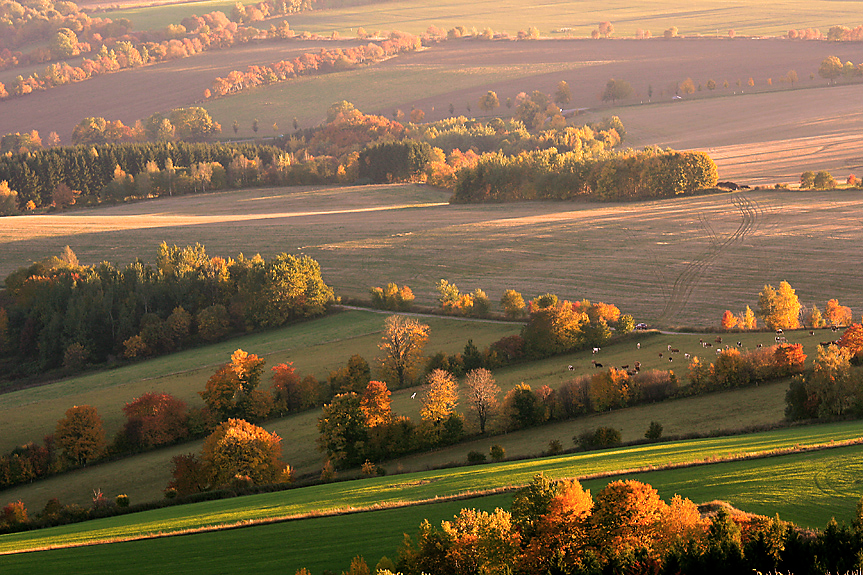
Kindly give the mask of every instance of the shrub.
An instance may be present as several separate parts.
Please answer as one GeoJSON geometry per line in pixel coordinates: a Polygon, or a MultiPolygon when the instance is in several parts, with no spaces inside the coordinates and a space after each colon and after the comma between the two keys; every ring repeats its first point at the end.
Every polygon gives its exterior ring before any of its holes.
{"type": "Polygon", "coordinates": [[[474,450],[471,450],[467,455],[467,459],[469,463],[482,463],[486,461],[486,457],[484,454],[474,450]]]}
{"type": "Polygon", "coordinates": [[[121,508],[125,508],[129,507],[130,503],[129,496],[125,494],[121,494],[116,496],[115,501],[116,505],[121,508]]]}
{"type": "Polygon", "coordinates": [[[549,455],[557,455],[563,452],[563,447],[560,440],[555,439],[549,441],[547,453],[549,455]]]}
{"type": "Polygon", "coordinates": [[[167,499],[171,500],[176,498],[178,494],[177,488],[169,487],[164,490],[164,497],[167,499]]]}
{"type": "Polygon", "coordinates": [[[592,432],[588,431],[574,437],[573,440],[577,446],[586,449],[603,448],[621,444],[621,434],[619,430],[609,427],[600,427],[592,432]]]}
{"type": "Polygon", "coordinates": [[[334,481],[336,477],[336,472],[333,464],[329,459],[323,465],[321,473],[320,478],[322,482],[327,483],[334,481]]]}
{"type": "Polygon", "coordinates": [[[495,444],[490,449],[490,455],[493,461],[502,461],[506,456],[504,447],[498,444],[495,444]]]}
{"type": "Polygon", "coordinates": [[[651,421],[644,435],[645,438],[649,440],[655,441],[661,438],[663,430],[663,426],[659,422],[651,421]]]}

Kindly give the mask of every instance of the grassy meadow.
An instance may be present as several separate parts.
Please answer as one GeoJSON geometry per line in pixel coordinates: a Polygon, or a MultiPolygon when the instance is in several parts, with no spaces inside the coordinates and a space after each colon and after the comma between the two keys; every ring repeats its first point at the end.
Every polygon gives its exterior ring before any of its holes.
{"type": "MultiPolygon", "coordinates": [[[[174,364],[166,357],[0,396],[5,451],[51,432],[66,408],[74,404],[93,404],[99,409],[110,438],[123,423],[121,405],[148,391],[167,391],[194,405],[201,405],[199,394],[210,374],[238,347],[265,357],[268,366],[291,360],[301,373],[314,373],[321,379],[355,353],[374,358],[384,315],[367,312],[348,312],[271,332],[272,338],[264,345],[261,334],[177,354],[177,358],[196,358],[207,366],[178,372],[168,370],[186,365],[181,360],[174,364]]],[[[784,418],[786,380],[755,387],[634,407],[474,440],[428,453],[409,456],[384,464],[389,471],[419,471],[465,460],[471,450],[487,453],[492,444],[501,444],[512,457],[531,456],[546,450],[552,438],[569,448],[575,435],[604,425],[620,429],[625,442],[639,440],[652,420],[663,424],[666,437],[775,424],[784,418]]],[[[29,509],[40,509],[48,499],[56,495],[62,502],[88,504],[94,487],[112,494],[125,493],[137,502],[159,499],[170,477],[171,459],[174,455],[200,451],[202,441],[194,441],[90,467],[4,491],[4,499],[24,501],[29,509]]],[[[646,369],[666,369],[674,364],[657,355],[671,345],[681,349],[679,372],[683,378],[686,367],[681,354],[688,351],[697,354],[699,335],[640,334],[603,350],[595,357],[588,351],[498,369],[494,374],[503,394],[524,381],[535,390],[544,385],[556,389],[571,378],[594,370],[590,360],[598,356],[607,366],[631,364],[640,360],[646,369]]],[[[319,472],[322,458],[316,446],[318,409],[266,422],[263,427],[282,436],[283,459],[301,474],[319,472]]],[[[432,328],[427,353],[460,351],[468,337],[481,347],[505,335],[517,332],[518,325],[422,317],[432,328]]],[[[410,397],[416,388],[395,391],[392,396],[392,412],[419,420],[419,401],[410,397]]],[[[767,338],[766,334],[741,334],[745,348],[752,348],[767,338]]],[[[457,409],[466,416],[468,430],[477,428],[464,399],[457,409]]],[[[490,429],[498,425],[492,419],[490,429]]]]}
{"type": "MultiPolygon", "coordinates": [[[[713,458],[859,437],[863,428],[859,421],[788,429],[742,436],[663,443],[538,459],[351,481],[282,492],[174,507],[37,531],[0,536],[0,553],[52,545],[73,545],[95,540],[122,539],[149,533],[161,533],[332,509],[363,508],[379,503],[422,500],[485,489],[526,484],[537,471],[554,478],[574,477],[677,462],[708,461],[713,458]]],[[[273,551],[264,553],[259,567],[267,572],[277,566],[267,564],[279,557],[278,565],[290,572],[308,563],[333,568],[357,554],[365,554],[374,563],[381,554],[392,557],[403,532],[414,533],[422,516],[436,521],[450,516],[460,507],[509,507],[506,495],[449,503],[416,507],[419,513],[403,510],[390,510],[358,515],[299,521],[146,542],[15,556],[0,558],[0,565],[38,565],[65,556],[71,564],[85,566],[101,557],[105,564],[156,549],[164,550],[153,555],[175,556],[167,550],[177,549],[181,557],[220,555],[215,549],[232,548],[234,539],[241,548],[254,538],[261,550],[289,547],[287,558],[273,551]],[[387,526],[368,534],[344,537],[344,533],[370,523],[387,526]],[[331,536],[318,539],[315,545],[303,545],[309,535],[326,526],[331,536]]],[[[683,469],[621,475],[655,485],[665,500],[678,493],[697,502],[721,498],[747,511],[779,516],[808,527],[822,527],[831,516],[849,522],[861,493],[857,480],[860,472],[860,445],[753,460],[725,462],[683,469]]],[[[585,485],[596,493],[608,479],[586,480],[585,485]]],[[[137,572],[132,560],[127,572],[137,572]]],[[[182,564],[191,573],[198,567],[182,564]]]]}

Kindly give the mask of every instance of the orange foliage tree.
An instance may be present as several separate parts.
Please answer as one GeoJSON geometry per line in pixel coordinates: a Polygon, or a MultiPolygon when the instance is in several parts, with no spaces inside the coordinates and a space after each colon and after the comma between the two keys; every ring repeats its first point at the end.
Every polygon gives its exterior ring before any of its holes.
{"type": "Polygon", "coordinates": [[[213,485],[225,485],[237,476],[249,477],[255,484],[273,483],[277,481],[284,466],[281,462],[281,439],[277,434],[268,432],[262,428],[241,419],[230,419],[218,426],[205,441],[201,453],[201,459],[211,478],[213,485]]]}
{"type": "Polygon", "coordinates": [[[851,356],[857,356],[863,353],[863,325],[855,323],[848,327],[838,341],[839,347],[846,349],[851,356]]]}
{"type": "Polygon", "coordinates": [[[375,381],[370,381],[361,397],[360,404],[360,408],[365,416],[368,427],[374,427],[389,424],[392,418],[390,393],[385,382],[375,381]]]}
{"type": "Polygon", "coordinates": [[[834,299],[830,299],[826,304],[825,313],[825,318],[828,324],[832,326],[842,326],[851,324],[852,320],[852,313],[850,308],[839,304],[838,300],[834,299]]]}
{"type": "Polygon", "coordinates": [[[124,427],[127,437],[134,435],[137,443],[143,447],[152,447],[174,442],[188,435],[186,403],[169,394],[149,392],[127,404],[122,409],[128,420],[124,427]]]}
{"type": "Polygon", "coordinates": [[[95,407],[87,405],[69,407],[62,419],[58,421],[55,433],[56,442],[63,448],[65,458],[75,464],[82,465],[101,456],[104,452],[106,446],[105,435],[102,420],[95,407]]]}
{"type": "Polygon", "coordinates": [[[272,399],[268,394],[257,389],[265,361],[238,348],[231,356],[231,360],[210,377],[205,390],[199,393],[209,409],[223,420],[232,417],[262,418],[268,415],[272,407],[272,399]]]}
{"type": "Polygon", "coordinates": [[[727,331],[732,329],[738,325],[738,318],[729,310],[725,310],[725,311],[722,317],[721,324],[722,328],[727,331]]]}

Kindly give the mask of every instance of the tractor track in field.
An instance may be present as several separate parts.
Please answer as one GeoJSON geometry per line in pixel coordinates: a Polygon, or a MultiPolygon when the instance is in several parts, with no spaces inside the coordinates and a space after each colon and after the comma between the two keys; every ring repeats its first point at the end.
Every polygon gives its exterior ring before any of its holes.
{"type": "Polygon", "coordinates": [[[688,263],[686,267],[678,276],[671,287],[666,305],[656,322],[666,323],[680,312],[687,304],[698,282],[705,276],[719,256],[729,248],[740,243],[756,230],[759,225],[764,212],[757,202],[742,194],[735,194],[731,199],[732,205],[740,211],[741,221],[736,230],[723,240],[716,234],[707,218],[704,214],[699,214],[699,223],[706,234],[711,245],[701,256],[688,263]]]}

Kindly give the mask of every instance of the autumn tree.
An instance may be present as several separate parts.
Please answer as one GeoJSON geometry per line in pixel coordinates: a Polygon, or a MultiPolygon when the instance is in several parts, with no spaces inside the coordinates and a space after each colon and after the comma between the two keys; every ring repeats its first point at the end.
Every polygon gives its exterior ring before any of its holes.
{"type": "Polygon", "coordinates": [[[830,299],[826,304],[825,313],[824,315],[827,323],[831,326],[836,327],[849,325],[852,321],[852,312],[850,308],[839,304],[838,300],[834,299],[830,299]]]}
{"type": "Polygon", "coordinates": [[[808,327],[815,328],[820,328],[825,326],[826,322],[823,318],[821,311],[816,307],[818,306],[813,305],[806,315],[804,324],[808,327]]]}
{"type": "Polygon", "coordinates": [[[414,380],[418,368],[422,362],[422,353],[429,336],[429,326],[409,317],[396,315],[386,318],[384,333],[379,348],[384,354],[379,360],[384,378],[395,384],[394,387],[401,388],[414,380]]]}
{"type": "Polygon", "coordinates": [[[799,315],[801,306],[794,290],[787,281],[782,281],[778,290],[770,285],[765,285],[759,296],[759,306],[758,315],[765,323],[769,329],[795,329],[799,327],[799,315]]]}
{"type": "Polygon", "coordinates": [[[618,100],[622,100],[630,97],[633,93],[633,89],[630,83],[624,80],[617,80],[612,78],[608,80],[605,89],[602,94],[601,98],[604,103],[610,101],[614,104],[618,100]]]}
{"type": "Polygon", "coordinates": [[[458,402],[458,383],[454,376],[448,372],[441,369],[436,369],[429,374],[423,389],[421,400],[422,405],[420,413],[423,420],[437,425],[454,413],[458,402]]]}
{"type": "Polygon", "coordinates": [[[851,410],[860,401],[861,383],[857,377],[852,372],[849,360],[851,356],[850,349],[834,345],[826,347],[819,346],[811,375],[806,380],[806,387],[809,393],[817,399],[818,417],[841,416],[851,410]]]}
{"type": "Polygon", "coordinates": [[[730,310],[726,310],[723,315],[721,322],[721,326],[724,330],[728,331],[732,329],[738,325],[738,319],[730,310]]]}
{"type": "Polygon", "coordinates": [[[248,477],[256,484],[274,483],[278,480],[284,467],[281,461],[281,438],[275,433],[271,433],[242,419],[230,419],[218,426],[205,440],[200,457],[212,479],[212,485],[219,486],[227,484],[236,476],[248,477]]]}
{"type": "Polygon", "coordinates": [[[223,420],[233,417],[264,418],[268,414],[272,406],[272,399],[267,393],[257,389],[262,374],[265,361],[257,356],[238,349],[231,355],[231,361],[223,366],[208,379],[205,391],[199,393],[209,409],[223,420]]]}
{"type": "Polygon", "coordinates": [[[632,480],[610,482],[606,487],[595,496],[593,509],[589,522],[591,540],[605,557],[622,556],[628,551],[650,550],[659,533],[659,528],[667,506],[659,497],[657,491],[649,485],[632,480]]]}
{"type": "Polygon", "coordinates": [[[859,356],[863,351],[863,325],[855,323],[849,326],[838,341],[838,346],[846,350],[851,357],[859,356]]]}
{"type": "Polygon", "coordinates": [[[561,81],[557,84],[557,88],[554,94],[554,102],[562,107],[570,102],[572,97],[571,91],[569,86],[566,81],[561,81]]]}
{"type": "Polygon", "coordinates": [[[793,86],[799,79],[798,75],[796,71],[792,69],[786,74],[785,79],[793,86]]]}
{"type": "Polygon", "coordinates": [[[742,329],[747,330],[753,330],[757,329],[757,319],[755,314],[751,308],[747,305],[746,309],[743,313],[739,319],[738,324],[742,329]]]}
{"type": "Polygon", "coordinates": [[[105,434],[102,419],[98,414],[96,408],[88,405],[70,407],[62,419],[58,421],[55,433],[56,442],[63,450],[65,458],[73,464],[84,465],[89,461],[99,458],[104,452],[106,445],[105,434]]]}
{"type": "MultiPolygon", "coordinates": [[[[275,409],[280,413],[284,414],[311,406],[315,403],[303,386],[303,379],[294,367],[292,362],[272,366],[272,395],[275,409]]],[[[316,389],[314,395],[318,394],[316,389]]]]}
{"type": "Polygon", "coordinates": [[[123,429],[129,441],[144,448],[149,448],[174,442],[188,436],[188,416],[185,402],[165,393],[148,392],[124,406],[123,411],[128,419],[123,429]]]}
{"type": "Polygon", "coordinates": [[[599,23],[598,29],[599,33],[603,35],[605,38],[609,38],[614,32],[614,27],[612,23],[608,21],[604,21],[599,23]]]}
{"type": "Polygon", "coordinates": [[[374,427],[389,424],[392,419],[390,393],[385,382],[375,381],[370,381],[362,394],[360,402],[360,408],[365,417],[368,427],[374,427]]]}
{"type": "Polygon", "coordinates": [[[488,91],[486,95],[480,97],[479,102],[479,108],[487,112],[491,112],[500,106],[500,103],[497,94],[493,91],[488,91]]]}
{"type": "Polygon", "coordinates": [[[479,368],[471,371],[467,374],[465,382],[467,401],[471,409],[475,415],[480,428],[480,433],[484,434],[487,421],[490,416],[494,411],[498,402],[497,397],[501,390],[490,371],[483,368],[479,368]]]}
{"type": "Polygon", "coordinates": [[[823,78],[827,79],[829,84],[831,83],[841,76],[843,72],[843,65],[840,59],[835,56],[827,56],[821,63],[819,67],[818,74],[823,78]]]}
{"type": "Polygon", "coordinates": [[[691,94],[695,93],[696,89],[694,82],[691,78],[687,78],[682,82],[680,83],[679,88],[680,91],[685,94],[691,94]]]}

